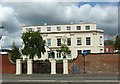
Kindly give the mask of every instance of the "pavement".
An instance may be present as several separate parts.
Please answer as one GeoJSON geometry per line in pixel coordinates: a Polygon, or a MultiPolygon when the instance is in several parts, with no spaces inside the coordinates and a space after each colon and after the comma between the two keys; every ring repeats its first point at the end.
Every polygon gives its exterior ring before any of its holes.
{"type": "Polygon", "coordinates": [[[0,80],[2,83],[3,84],[120,84],[119,79],[119,78],[118,74],[89,74],[85,73],[87,74],[65,74],[67,75],[63,74],[54,74],[56,75],[48,74],[34,74],[30,75],[24,74],[19,75],[11,74],[2,74],[2,80],[0,80]]]}

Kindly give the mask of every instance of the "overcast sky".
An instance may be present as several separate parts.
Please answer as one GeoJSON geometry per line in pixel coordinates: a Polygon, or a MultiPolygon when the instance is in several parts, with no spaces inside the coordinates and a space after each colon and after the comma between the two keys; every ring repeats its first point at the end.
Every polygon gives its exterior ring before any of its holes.
{"type": "MultiPolygon", "coordinates": [[[[43,25],[44,23],[51,24],[63,24],[67,23],[68,24],[71,22],[78,23],[79,21],[90,22],[96,22],[97,24],[97,28],[100,28],[104,30],[105,34],[105,35],[110,34],[118,34],[118,2],[56,2],[58,1],[50,2],[38,2],[35,0],[37,2],[9,2],[9,0],[6,1],[8,2],[4,2],[0,3],[0,25],[3,25],[4,27],[2,41],[2,46],[3,48],[10,47],[12,44],[14,40],[18,46],[21,46],[22,44],[21,36],[22,34],[22,25],[43,25]]],[[[91,0],[87,0],[85,1],[89,1],[91,0]]]]}

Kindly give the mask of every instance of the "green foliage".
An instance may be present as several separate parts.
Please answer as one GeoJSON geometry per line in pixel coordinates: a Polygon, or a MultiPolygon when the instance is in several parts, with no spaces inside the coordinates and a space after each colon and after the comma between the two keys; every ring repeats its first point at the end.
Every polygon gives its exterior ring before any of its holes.
{"type": "Polygon", "coordinates": [[[115,48],[119,50],[120,50],[120,36],[118,34],[116,37],[115,44],[115,48]]]}
{"type": "Polygon", "coordinates": [[[63,58],[66,58],[67,53],[70,51],[69,48],[66,43],[66,36],[63,36],[63,40],[62,38],[63,42],[61,45],[59,49],[62,54],[63,58]]]}
{"type": "Polygon", "coordinates": [[[24,47],[22,50],[22,53],[25,55],[29,55],[32,60],[35,55],[37,55],[40,59],[41,55],[42,53],[43,55],[45,51],[46,53],[45,46],[45,39],[44,41],[41,35],[38,31],[34,32],[36,31],[29,32],[31,31],[28,31],[24,33],[23,32],[22,36],[24,47]]]}
{"type": "Polygon", "coordinates": [[[112,40],[105,40],[104,45],[108,45],[106,46],[110,45],[114,45],[114,41],[112,40]]]}
{"type": "Polygon", "coordinates": [[[61,50],[63,58],[64,57],[65,57],[69,50],[68,46],[65,44],[61,44],[60,50],[61,50]]]}
{"type": "Polygon", "coordinates": [[[16,46],[15,42],[13,42],[12,47],[12,51],[10,53],[11,60],[15,63],[16,63],[16,59],[20,59],[21,55],[21,54],[18,47],[16,46]]]}

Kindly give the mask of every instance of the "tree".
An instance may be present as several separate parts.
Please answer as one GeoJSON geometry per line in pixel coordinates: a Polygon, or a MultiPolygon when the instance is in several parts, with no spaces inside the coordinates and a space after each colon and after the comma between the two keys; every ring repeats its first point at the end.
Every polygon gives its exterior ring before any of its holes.
{"type": "Polygon", "coordinates": [[[16,59],[20,59],[21,55],[21,54],[18,47],[16,46],[15,42],[13,42],[12,47],[12,51],[10,53],[10,57],[12,61],[12,62],[16,63],[16,59]]]}
{"type": "Polygon", "coordinates": [[[62,54],[63,58],[66,58],[66,54],[70,51],[69,48],[66,43],[66,37],[64,35],[62,39],[63,43],[61,45],[60,50],[62,54]]]}
{"type": "Polygon", "coordinates": [[[46,52],[45,47],[45,39],[44,41],[41,35],[38,31],[34,32],[36,31],[30,31],[32,32],[28,31],[24,33],[23,32],[22,36],[24,48],[22,49],[22,53],[27,56],[31,56],[30,57],[32,60],[35,55],[36,55],[40,58],[41,58],[41,54],[45,54],[43,53],[46,52]]]}
{"type": "Polygon", "coordinates": [[[104,45],[109,45],[107,46],[111,45],[114,45],[115,41],[116,35],[112,34],[108,34],[108,39],[104,41],[104,45]]]}
{"type": "Polygon", "coordinates": [[[115,48],[118,50],[120,50],[120,36],[118,34],[116,37],[115,44],[115,48]]]}

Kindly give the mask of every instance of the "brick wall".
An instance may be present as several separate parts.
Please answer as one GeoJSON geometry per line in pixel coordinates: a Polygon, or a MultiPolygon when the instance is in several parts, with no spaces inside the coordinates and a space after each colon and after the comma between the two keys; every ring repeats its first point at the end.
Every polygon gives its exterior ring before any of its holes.
{"type": "MultiPolygon", "coordinates": [[[[8,54],[2,54],[2,74],[15,74],[16,70],[16,65],[12,63],[9,61],[9,57],[8,54]]],[[[1,66],[0,65],[0,67],[1,67],[1,66]]],[[[0,73],[1,73],[1,72],[0,71],[0,73]]]]}
{"type": "MultiPolygon", "coordinates": [[[[86,72],[89,73],[118,73],[118,65],[120,62],[117,60],[120,60],[120,54],[88,54],[86,58],[86,72]]],[[[80,66],[80,73],[83,73],[84,71],[84,59],[82,55],[79,55],[75,60],[74,62],[70,63],[69,64],[69,73],[72,73],[72,68],[74,65],[74,64],[78,66],[79,68],[80,66]]]]}

